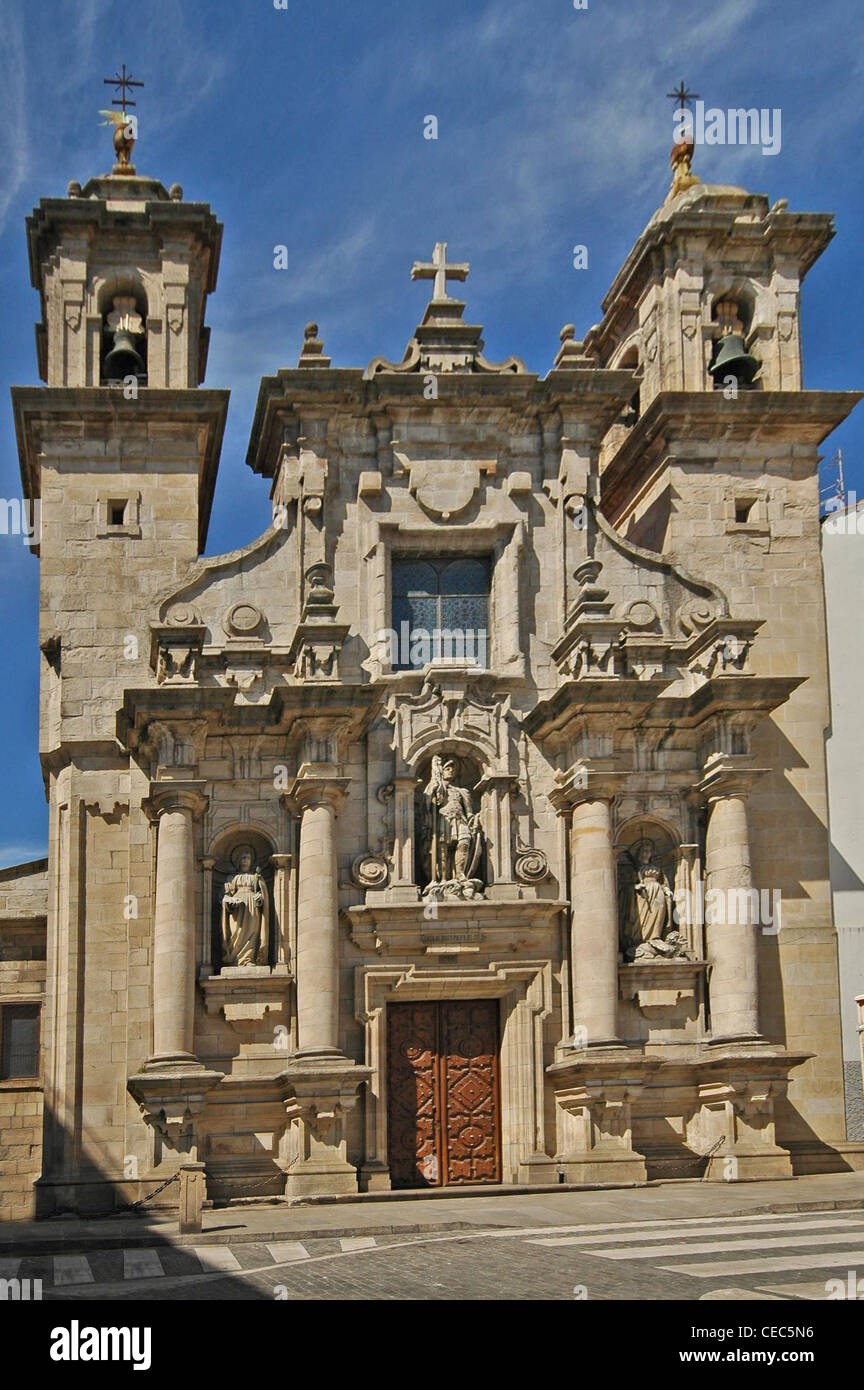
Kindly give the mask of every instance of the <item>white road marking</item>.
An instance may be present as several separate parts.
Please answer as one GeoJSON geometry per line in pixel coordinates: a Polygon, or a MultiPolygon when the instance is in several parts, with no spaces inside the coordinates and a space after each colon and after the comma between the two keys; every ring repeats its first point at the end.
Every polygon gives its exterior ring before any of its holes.
{"type": "Polygon", "coordinates": [[[857,1231],[850,1233],[838,1233],[803,1236],[792,1235],[774,1238],[765,1237],[752,1239],[726,1241],[719,1238],[715,1241],[689,1244],[680,1242],[650,1247],[641,1246],[590,1252],[599,1258],[617,1260],[638,1260],[670,1255],[734,1254],[749,1250],[771,1250],[796,1247],[825,1247],[833,1245],[847,1245],[851,1239],[859,1239],[863,1233],[857,1231]]]}
{"type": "Polygon", "coordinates": [[[309,1252],[300,1241],[287,1241],[265,1245],[268,1251],[277,1264],[294,1262],[309,1259],[309,1252]]]}
{"type": "Polygon", "coordinates": [[[157,1251],[151,1248],[129,1249],[123,1251],[123,1279],[159,1278],[163,1276],[165,1272],[157,1251]]]}
{"type": "Polygon", "coordinates": [[[216,1245],[204,1247],[194,1247],[194,1251],[205,1271],[233,1271],[241,1269],[240,1263],[227,1245],[216,1245]]]}
{"type": "MultiPolygon", "coordinates": [[[[826,1229],[840,1225],[851,1227],[864,1226],[864,1217],[845,1220],[841,1217],[833,1218],[790,1220],[768,1228],[772,1236],[777,1232],[826,1229]]],[[[552,1247],[577,1245],[584,1248],[620,1243],[627,1233],[601,1235],[573,1236],[533,1239],[528,1242],[552,1247]]],[[[711,1236],[721,1233],[717,1228],[705,1225],[689,1228],[682,1228],[680,1223],[670,1222],[663,1231],[638,1233],[639,1242],[659,1241],[675,1235],[688,1239],[704,1235],[711,1236]]],[[[730,1223],[722,1228],[722,1234],[754,1234],[754,1228],[751,1224],[730,1223]]]]}
{"type": "Polygon", "coordinates": [[[829,1292],[826,1286],[826,1281],[813,1282],[789,1283],[770,1286],[760,1286],[762,1292],[775,1295],[789,1299],[797,1299],[813,1301],[823,1301],[828,1299],[829,1292]]]}
{"type": "Polygon", "coordinates": [[[54,1267],[54,1286],[88,1283],[93,1283],[94,1279],[89,1263],[86,1257],[82,1255],[74,1255],[70,1256],[55,1256],[53,1261],[54,1267]]]}
{"type": "Polygon", "coordinates": [[[864,1262],[864,1249],[858,1249],[810,1255],[790,1256],[773,1256],[766,1259],[754,1259],[736,1262],[716,1260],[709,1263],[666,1266],[657,1266],[665,1271],[701,1278],[716,1278],[721,1275],[754,1274],[766,1274],[775,1270],[855,1268],[864,1262]]]}

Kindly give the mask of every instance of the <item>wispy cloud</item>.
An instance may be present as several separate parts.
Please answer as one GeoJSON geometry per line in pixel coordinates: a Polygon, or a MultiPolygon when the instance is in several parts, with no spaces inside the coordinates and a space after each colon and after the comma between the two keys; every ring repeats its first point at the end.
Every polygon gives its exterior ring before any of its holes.
{"type": "Polygon", "coordinates": [[[2,232],[10,212],[28,176],[30,165],[30,152],[27,101],[27,69],[22,21],[11,9],[0,9],[0,51],[4,56],[4,79],[0,89],[0,232],[2,232]]]}

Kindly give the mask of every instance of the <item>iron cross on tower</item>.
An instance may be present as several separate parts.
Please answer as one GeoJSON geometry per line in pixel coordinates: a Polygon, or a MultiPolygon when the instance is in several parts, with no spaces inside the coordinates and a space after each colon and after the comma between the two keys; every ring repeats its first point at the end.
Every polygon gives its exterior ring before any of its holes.
{"type": "Polygon", "coordinates": [[[432,300],[437,301],[450,299],[447,293],[447,279],[463,281],[467,279],[470,267],[468,263],[446,263],[447,243],[437,242],[434,249],[431,263],[414,262],[411,272],[411,280],[430,279],[434,281],[432,300]]]}
{"type": "Polygon", "coordinates": [[[120,73],[111,78],[102,79],[104,84],[111,85],[120,92],[120,97],[112,100],[112,106],[122,107],[124,117],[128,106],[135,106],[136,102],[127,95],[127,88],[142,88],[145,83],[133,79],[131,73],[127,75],[125,62],[120,73]]]}

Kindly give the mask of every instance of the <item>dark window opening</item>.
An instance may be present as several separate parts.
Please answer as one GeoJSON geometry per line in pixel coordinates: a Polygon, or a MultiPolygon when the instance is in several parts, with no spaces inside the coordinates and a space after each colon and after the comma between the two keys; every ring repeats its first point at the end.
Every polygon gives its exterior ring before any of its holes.
{"type": "Polygon", "coordinates": [[[739,524],[748,523],[752,509],[754,504],[752,500],[750,501],[736,501],[735,506],[735,521],[739,524]]]}
{"type": "Polygon", "coordinates": [[[0,1041],[0,1075],[3,1079],[36,1078],[39,1072],[39,1020],[40,1006],[36,1004],[21,1004],[17,1005],[2,1005],[2,1037],[0,1041]]]}
{"type": "Polygon", "coordinates": [[[108,517],[109,525],[114,526],[121,526],[125,524],[126,511],[127,501],[110,501],[108,504],[108,517]]]}
{"type": "Polygon", "coordinates": [[[461,661],[487,667],[491,561],[489,557],[470,557],[431,559],[417,557],[394,560],[392,570],[393,605],[390,662],[393,670],[420,669],[430,661],[461,661]]]}

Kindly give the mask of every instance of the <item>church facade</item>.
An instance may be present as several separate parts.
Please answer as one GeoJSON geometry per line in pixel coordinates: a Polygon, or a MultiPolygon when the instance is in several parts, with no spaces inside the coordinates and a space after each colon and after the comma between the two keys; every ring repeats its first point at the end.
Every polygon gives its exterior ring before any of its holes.
{"type": "Polygon", "coordinates": [[[431,297],[401,361],[334,367],[311,323],[297,365],[262,379],[246,461],[270,491],[274,522],[250,546],[202,559],[228,397],[205,387],[207,297],[216,287],[222,228],[209,208],[120,162],[114,172],[41,203],[27,223],[42,385],[12,390],[25,498],[40,504],[40,752],[50,813],[49,860],[2,877],[0,1010],[40,1006],[40,1078],[31,1080],[26,1115],[41,1107],[12,1213],[103,1210],[145,1197],[182,1169],[203,1173],[210,1200],[486,1184],[637,1183],[663,1175],[733,1181],[864,1166],[864,1146],[846,1140],[837,953],[829,887],[824,738],[828,707],[817,479],[819,446],[856,403],[857,393],[802,390],[799,284],[833,235],[829,214],[800,214],[741,189],[680,179],[637,241],[582,342],[568,324],[547,375],[484,358],[482,337],[450,290],[468,274],[441,245],[412,271],[431,297]],[[31,922],[31,970],[19,970],[7,926],[31,922]]]}

